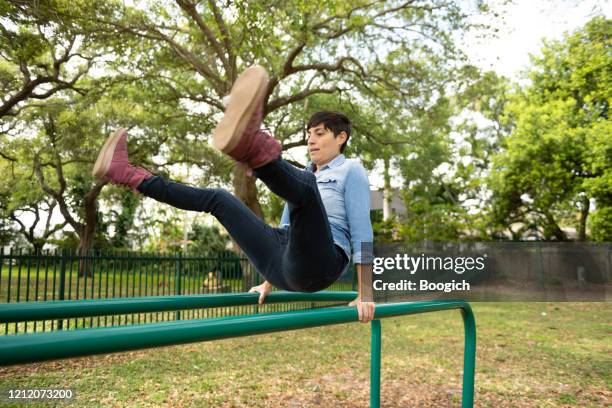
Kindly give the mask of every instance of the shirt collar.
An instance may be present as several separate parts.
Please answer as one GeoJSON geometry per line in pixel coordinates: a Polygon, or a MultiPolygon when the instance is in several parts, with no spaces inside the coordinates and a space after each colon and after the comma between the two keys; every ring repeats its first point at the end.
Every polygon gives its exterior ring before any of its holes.
{"type": "MultiPolygon", "coordinates": [[[[344,155],[340,154],[323,166],[320,170],[323,170],[328,167],[333,168],[338,166],[342,164],[346,159],[344,155]]],[[[312,161],[308,162],[306,169],[307,168],[309,171],[314,172],[315,170],[315,165],[312,161]]]]}

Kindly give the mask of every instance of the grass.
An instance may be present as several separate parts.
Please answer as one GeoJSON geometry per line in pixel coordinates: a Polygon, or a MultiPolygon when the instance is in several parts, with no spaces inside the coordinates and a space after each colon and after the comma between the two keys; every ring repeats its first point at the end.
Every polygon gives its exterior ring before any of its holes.
{"type": "MultiPolygon", "coordinates": [[[[77,392],[76,400],[68,405],[83,407],[192,407],[367,407],[369,402],[369,325],[354,323],[208,342],[10,367],[0,369],[0,388],[71,387],[77,392]]],[[[611,303],[478,303],[473,305],[478,333],[475,407],[601,407],[610,404],[612,397],[612,359],[610,319],[612,308],[611,303]]],[[[460,406],[463,339],[461,318],[457,310],[383,319],[382,407],[441,407],[460,406]]],[[[29,402],[29,407],[53,405],[29,402]]]]}

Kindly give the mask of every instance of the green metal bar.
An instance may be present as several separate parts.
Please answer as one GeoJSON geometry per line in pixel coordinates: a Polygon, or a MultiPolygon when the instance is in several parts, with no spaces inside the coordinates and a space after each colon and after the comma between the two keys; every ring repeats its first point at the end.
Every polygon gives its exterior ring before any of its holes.
{"type": "Polygon", "coordinates": [[[380,381],[381,359],[381,324],[380,320],[376,319],[371,321],[371,369],[370,382],[371,380],[370,389],[370,408],[380,408],[380,381]]]}
{"type": "MultiPolygon", "coordinates": [[[[131,350],[250,335],[358,321],[358,314],[355,307],[341,306],[314,310],[305,310],[242,316],[234,316],[218,318],[124,326],[107,328],[91,328],[49,333],[36,333],[0,337],[0,365],[16,364],[96,354],[131,350]]],[[[466,303],[462,301],[426,301],[377,305],[375,315],[379,318],[457,308],[462,308],[466,303]]]]}
{"type": "MultiPolygon", "coordinates": [[[[96,299],[36,302],[31,302],[16,304],[0,304],[0,322],[20,322],[37,320],[125,314],[180,310],[198,308],[211,308],[223,306],[251,305],[257,303],[258,294],[252,293],[236,293],[232,294],[206,294],[171,296],[154,296],[131,298],[96,299]]],[[[266,303],[277,303],[297,301],[340,302],[349,302],[356,297],[356,292],[341,292],[325,291],[314,293],[296,293],[279,291],[269,294],[266,298],[266,303]]]]}
{"type": "Polygon", "coordinates": [[[463,383],[462,404],[462,408],[469,408],[473,407],[474,395],[475,362],[476,352],[476,329],[475,320],[472,309],[467,302],[461,309],[464,325],[465,339],[464,344],[464,362],[463,383]]]}
{"type": "MultiPolygon", "coordinates": [[[[353,307],[341,306],[312,310],[302,310],[252,315],[134,325],[106,328],[95,328],[5,336],[0,336],[0,366],[7,365],[171,345],[281,331],[358,321],[357,309],[353,307]]],[[[126,299],[87,300],[55,302],[36,302],[2,305],[0,311],[1,321],[15,322],[15,316],[37,319],[61,316],[77,317],[116,313],[135,313],[143,311],[176,310],[176,308],[213,307],[234,305],[255,304],[258,298],[256,294],[241,293],[237,294],[203,295],[126,299]]],[[[471,308],[467,302],[460,300],[438,300],[387,304],[376,304],[375,319],[388,317],[454,309],[460,309],[463,317],[465,336],[462,408],[473,407],[476,339],[475,320],[471,308]]],[[[268,295],[267,302],[349,301],[355,298],[355,292],[327,292],[309,293],[275,292],[268,295]]],[[[380,403],[380,374],[381,328],[379,319],[372,322],[371,389],[371,407],[378,407],[380,403]]]]}

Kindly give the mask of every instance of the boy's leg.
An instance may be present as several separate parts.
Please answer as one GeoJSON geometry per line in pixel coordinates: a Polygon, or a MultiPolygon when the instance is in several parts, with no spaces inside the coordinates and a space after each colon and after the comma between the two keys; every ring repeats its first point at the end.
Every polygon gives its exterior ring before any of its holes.
{"type": "Polygon", "coordinates": [[[195,211],[203,211],[213,214],[227,230],[256,268],[268,281],[280,288],[289,289],[280,272],[281,255],[281,243],[285,237],[284,231],[273,228],[266,224],[238,199],[225,190],[217,189],[196,188],[166,180],[130,163],[127,150],[127,132],[122,129],[109,136],[102,148],[92,172],[95,177],[128,187],[147,196],[181,209],[195,211]]]}
{"type": "Polygon", "coordinates": [[[283,255],[283,269],[289,285],[293,285],[294,290],[307,291],[314,291],[323,289],[333,283],[344,269],[348,261],[343,251],[334,244],[326,212],[317,185],[315,175],[311,172],[299,169],[279,157],[278,159],[254,170],[254,174],[266,184],[272,192],[287,200],[289,211],[290,222],[288,244],[283,255]]]}
{"type": "Polygon", "coordinates": [[[283,272],[289,284],[293,284],[295,290],[306,290],[320,286],[321,282],[340,273],[347,257],[340,253],[334,244],[326,213],[318,191],[314,174],[296,168],[280,158],[281,146],[269,133],[260,129],[264,108],[267,85],[267,75],[262,67],[254,66],[244,71],[233,85],[228,104],[223,118],[213,133],[214,145],[237,161],[246,164],[275,193],[288,201],[290,216],[289,241],[283,255],[283,272]]]}
{"type": "Polygon", "coordinates": [[[100,151],[91,173],[96,179],[109,181],[114,184],[121,185],[129,188],[135,193],[137,193],[137,186],[145,179],[152,176],[152,173],[138,166],[132,165],[129,161],[127,146],[127,131],[124,129],[119,129],[110,135],[105,142],[100,151]]]}
{"type": "Polygon", "coordinates": [[[282,233],[266,224],[238,199],[233,195],[224,189],[198,188],[171,181],[158,176],[153,176],[143,181],[138,187],[138,191],[148,197],[184,210],[206,212],[216,217],[240,247],[259,272],[270,282],[275,286],[285,289],[289,289],[280,272],[280,255],[283,239],[282,233]]]}

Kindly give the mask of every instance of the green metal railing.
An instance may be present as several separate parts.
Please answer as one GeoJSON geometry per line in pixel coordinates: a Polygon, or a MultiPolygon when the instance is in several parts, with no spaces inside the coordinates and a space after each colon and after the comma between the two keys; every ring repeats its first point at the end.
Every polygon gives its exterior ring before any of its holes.
{"type": "MultiPolygon", "coordinates": [[[[248,315],[110,327],[103,327],[51,332],[0,336],[0,366],[80,356],[219,339],[359,321],[356,307],[339,306],[312,310],[298,310],[248,315]]],[[[0,324],[24,320],[56,319],[62,316],[77,317],[139,312],[182,310],[196,308],[257,304],[258,294],[241,293],[198,296],[177,296],[145,298],[66,301],[58,302],[38,302],[0,305],[0,324]]],[[[381,329],[380,318],[454,309],[461,309],[465,333],[462,407],[473,407],[476,339],[475,321],[471,308],[467,302],[460,300],[440,300],[384,304],[376,304],[375,319],[371,324],[371,407],[380,407],[381,329]]],[[[346,302],[355,298],[356,292],[327,292],[309,293],[272,292],[265,300],[269,303],[300,301],[312,302],[331,301],[346,302]]]]}

